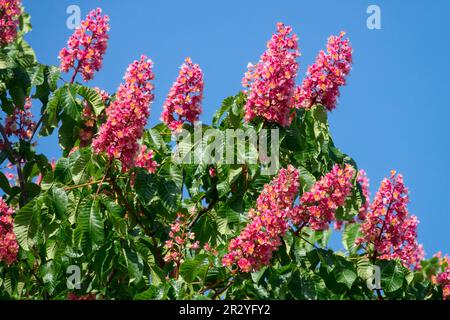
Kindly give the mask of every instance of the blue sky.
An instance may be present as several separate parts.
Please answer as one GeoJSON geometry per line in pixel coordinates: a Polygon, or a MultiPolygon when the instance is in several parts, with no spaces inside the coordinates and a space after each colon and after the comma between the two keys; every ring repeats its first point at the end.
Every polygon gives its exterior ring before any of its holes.
{"type": "MultiPolygon", "coordinates": [[[[193,1],[162,1],[28,0],[23,0],[25,7],[32,17],[33,31],[25,37],[35,50],[40,61],[47,64],[58,64],[57,54],[73,31],[66,27],[67,7],[74,4],[80,6],[83,18],[91,8],[100,7],[111,17],[110,41],[103,68],[90,83],[113,93],[121,81],[127,65],[142,54],[148,55],[155,63],[156,87],[150,125],[158,124],[162,104],[184,58],[189,55],[204,70],[205,84],[204,112],[201,119],[208,123],[223,99],[242,89],[240,82],[248,62],[258,60],[278,21],[291,25],[298,36],[301,53],[299,84],[308,66],[313,62],[319,50],[324,48],[329,35],[345,30],[354,47],[354,64],[346,87],[342,89],[339,107],[330,114],[330,125],[336,145],[355,159],[360,167],[366,170],[371,180],[371,190],[373,195],[381,181],[393,168],[403,174],[410,191],[410,212],[420,217],[419,240],[423,243],[428,257],[439,250],[450,253],[450,242],[447,235],[450,225],[450,213],[447,205],[450,153],[449,146],[450,128],[447,124],[450,113],[446,93],[449,89],[450,59],[450,2],[445,0],[425,1],[380,0],[312,1],[230,1],[197,0],[193,1]],[[369,30],[366,25],[367,16],[366,9],[373,3],[381,8],[381,30],[369,30]]],[[[52,137],[41,141],[39,148],[51,157],[59,157],[56,138],[52,137]]]]}

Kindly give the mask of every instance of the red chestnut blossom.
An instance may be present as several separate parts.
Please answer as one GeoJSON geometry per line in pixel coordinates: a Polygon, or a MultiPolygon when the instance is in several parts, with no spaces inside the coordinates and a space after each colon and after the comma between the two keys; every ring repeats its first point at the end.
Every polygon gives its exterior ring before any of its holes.
{"type": "Polygon", "coordinates": [[[245,107],[245,121],[251,121],[254,117],[259,116],[270,122],[276,122],[282,126],[288,126],[291,121],[290,113],[295,86],[295,79],[297,75],[298,65],[296,58],[301,55],[298,50],[298,37],[294,34],[291,35],[292,28],[281,23],[277,23],[277,33],[273,35],[271,39],[267,44],[267,49],[261,57],[259,61],[256,65],[249,63],[248,69],[242,81],[242,85],[246,87],[247,101],[245,107]]]}
{"type": "Polygon", "coordinates": [[[203,90],[204,86],[203,79],[203,74],[198,64],[193,64],[190,58],[186,58],[184,63],[181,67],[179,74],[169,93],[167,98],[163,106],[163,111],[161,115],[161,120],[174,132],[178,132],[186,120],[192,123],[198,120],[199,116],[202,111],[201,104],[203,96],[203,90]]]}
{"type": "Polygon", "coordinates": [[[34,129],[37,124],[32,120],[33,116],[30,110],[32,106],[31,98],[27,96],[23,109],[16,107],[14,109],[13,114],[7,116],[5,120],[5,133],[9,136],[14,136],[21,140],[26,140],[31,138],[34,129]]]}
{"type": "Polygon", "coordinates": [[[188,227],[189,221],[192,216],[187,216],[182,213],[178,213],[175,222],[170,225],[171,229],[169,233],[169,239],[165,243],[165,247],[167,251],[163,259],[167,262],[173,261],[178,266],[184,262],[184,251],[186,248],[194,250],[200,249],[199,241],[195,241],[195,233],[190,231],[188,227]]]}
{"type": "Polygon", "coordinates": [[[134,167],[135,163],[135,159],[139,150],[138,140],[142,137],[145,125],[150,114],[150,104],[154,98],[152,91],[154,87],[150,80],[154,80],[154,73],[152,72],[153,62],[142,55],[140,61],[134,61],[128,68],[124,78],[126,83],[120,85],[116,95],[116,99],[106,110],[108,120],[101,126],[98,136],[93,140],[92,147],[96,153],[106,152],[110,159],[120,159],[124,170],[134,167]]]}
{"type": "Polygon", "coordinates": [[[14,223],[12,215],[14,214],[13,209],[9,207],[3,199],[4,198],[0,198],[0,262],[4,262],[8,265],[12,264],[16,261],[19,248],[13,228],[14,223]]]}
{"type": "Polygon", "coordinates": [[[61,62],[60,67],[61,71],[68,72],[71,67],[75,70],[71,81],[73,82],[77,73],[81,71],[84,81],[92,79],[95,71],[99,71],[102,65],[103,56],[106,51],[108,41],[109,19],[107,15],[102,15],[102,10],[98,8],[89,13],[84,21],[81,22],[81,26],[77,28],[68,41],[68,47],[63,48],[58,55],[61,62]]]}
{"type": "Polygon", "coordinates": [[[358,216],[359,220],[364,221],[370,206],[370,201],[369,180],[366,173],[362,168],[358,173],[357,177],[357,181],[360,185],[362,190],[363,196],[365,197],[365,201],[362,205],[359,211],[358,216]]]}
{"type": "Polygon", "coordinates": [[[356,243],[364,245],[372,245],[374,250],[373,259],[377,258],[390,260],[399,258],[406,267],[418,267],[424,255],[423,248],[417,241],[417,226],[419,221],[416,216],[410,216],[407,207],[408,199],[408,190],[404,184],[403,176],[392,170],[390,179],[384,179],[370,207],[370,211],[367,214],[366,219],[361,226],[362,237],[357,239],[356,243]]]}
{"type": "Polygon", "coordinates": [[[17,35],[17,31],[19,26],[19,17],[22,11],[21,6],[21,1],[17,0],[0,0],[0,46],[6,45],[12,42],[16,39],[17,35]]]}
{"type": "Polygon", "coordinates": [[[315,63],[308,67],[307,76],[303,81],[301,86],[296,89],[294,100],[296,108],[309,108],[316,104],[322,104],[330,111],[336,107],[337,99],[339,95],[339,87],[346,84],[345,78],[349,73],[351,69],[352,57],[352,49],[348,39],[343,39],[345,33],[341,32],[339,36],[331,36],[328,41],[327,48],[327,53],[321,50],[315,63]]]}
{"type": "Polygon", "coordinates": [[[450,259],[448,255],[445,255],[443,258],[441,252],[439,252],[433,256],[436,258],[438,258],[438,262],[440,270],[436,270],[436,274],[432,275],[432,282],[435,284],[441,285],[442,286],[443,294],[444,299],[450,299],[450,259]]]}
{"type": "Polygon", "coordinates": [[[346,199],[351,193],[353,185],[352,181],[355,173],[354,168],[348,164],[343,168],[336,164],[332,170],[315,183],[309,192],[306,192],[301,196],[299,205],[289,212],[288,217],[297,228],[307,225],[314,230],[324,230],[328,228],[330,223],[335,219],[335,213],[337,209],[345,204],[346,199]]]}
{"type": "Polygon", "coordinates": [[[137,167],[141,167],[145,169],[150,173],[155,173],[158,166],[157,162],[153,160],[153,156],[154,156],[153,152],[150,148],[149,150],[146,145],[141,145],[140,150],[140,152],[137,157],[136,160],[135,164],[137,167]]]}
{"type": "Polygon", "coordinates": [[[241,271],[246,272],[256,271],[261,267],[269,264],[273,254],[281,244],[281,238],[286,232],[288,228],[288,221],[286,217],[298,192],[299,182],[299,171],[290,165],[285,169],[281,169],[279,174],[270,184],[266,184],[257,201],[256,209],[251,209],[248,214],[250,221],[238,237],[231,240],[228,248],[229,252],[223,257],[222,262],[224,266],[231,266],[236,264],[241,271]]]}

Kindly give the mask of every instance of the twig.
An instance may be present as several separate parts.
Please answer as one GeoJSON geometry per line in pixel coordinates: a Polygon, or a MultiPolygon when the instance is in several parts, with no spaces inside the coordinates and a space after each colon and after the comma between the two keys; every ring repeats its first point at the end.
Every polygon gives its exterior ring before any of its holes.
{"type": "Polygon", "coordinates": [[[217,201],[217,199],[216,199],[212,201],[211,201],[208,206],[201,209],[190,223],[189,222],[188,229],[191,230],[192,228],[195,224],[202,216],[213,208],[217,201]]]}

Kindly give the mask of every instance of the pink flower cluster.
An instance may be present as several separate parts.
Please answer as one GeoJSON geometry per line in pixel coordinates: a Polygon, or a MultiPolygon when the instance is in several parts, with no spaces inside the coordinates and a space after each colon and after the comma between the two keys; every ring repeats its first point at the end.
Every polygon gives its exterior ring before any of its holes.
{"type": "Polygon", "coordinates": [[[287,215],[297,194],[299,186],[299,171],[290,165],[285,169],[281,169],[278,176],[269,184],[265,185],[263,190],[257,200],[257,205],[256,209],[251,209],[248,214],[250,221],[238,237],[231,240],[228,248],[229,252],[223,257],[222,262],[224,266],[231,266],[236,264],[241,271],[246,272],[256,271],[261,267],[269,264],[273,254],[281,244],[281,238],[286,232],[288,228],[288,224],[287,215]]]}
{"type": "Polygon", "coordinates": [[[290,124],[291,120],[290,113],[292,105],[298,66],[296,59],[300,54],[298,50],[298,37],[294,34],[291,35],[292,28],[281,23],[277,23],[277,33],[273,35],[271,39],[267,44],[267,49],[261,57],[259,61],[256,65],[249,63],[248,69],[242,81],[243,86],[246,87],[247,101],[245,107],[245,120],[250,121],[258,115],[270,122],[276,122],[282,126],[286,126],[290,124]]]}
{"type": "Polygon", "coordinates": [[[27,97],[23,109],[16,107],[14,109],[13,114],[7,116],[5,120],[5,133],[9,136],[14,136],[21,140],[26,140],[31,138],[34,129],[36,124],[33,120],[33,116],[31,112],[32,103],[30,97],[27,97]]]}
{"type": "Polygon", "coordinates": [[[19,17],[22,11],[21,8],[21,0],[0,0],[0,46],[8,44],[12,42],[16,39],[17,35],[17,30],[19,26],[19,17]]]}
{"type": "Polygon", "coordinates": [[[362,205],[359,211],[358,216],[359,220],[364,221],[370,206],[370,195],[369,186],[370,188],[369,180],[366,173],[362,168],[358,173],[357,178],[357,182],[360,184],[363,195],[365,197],[365,201],[362,205]]]}
{"type": "Polygon", "coordinates": [[[137,156],[135,163],[136,166],[139,167],[146,169],[149,173],[155,173],[158,166],[157,162],[153,160],[153,156],[154,156],[153,152],[150,148],[149,150],[146,145],[141,145],[140,150],[140,151],[137,156]]]}
{"type": "Polygon", "coordinates": [[[438,263],[440,268],[441,269],[437,271],[435,275],[432,275],[432,282],[441,286],[442,286],[443,294],[444,299],[450,299],[450,259],[448,255],[446,255],[443,257],[441,252],[438,252],[434,257],[438,258],[439,259],[438,263]]]}
{"type": "Polygon", "coordinates": [[[16,261],[19,248],[13,228],[14,223],[13,218],[14,211],[7,204],[1,197],[0,200],[0,262],[4,262],[8,265],[12,264],[16,261]]]}
{"type": "Polygon", "coordinates": [[[373,201],[367,214],[366,219],[361,226],[362,237],[357,239],[355,243],[364,245],[367,249],[367,245],[373,245],[374,254],[373,259],[377,258],[390,260],[393,259],[400,259],[405,266],[418,268],[424,255],[423,247],[417,243],[417,226],[419,221],[416,216],[410,216],[407,207],[408,199],[408,191],[404,184],[403,176],[398,174],[393,170],[389,179],[384,179],[373,201]]]}
{"type": "Polygon", "coordinates": [[[181,67],[179,74],[171,89],[163,106],[163,111],[161,115],[161,120],[174,132],[178,132],[186,120],[192,123],[198,120],[199,116],[202,111],[201,104],[203,96],[203,91],[204,85],[203,78],[203,74],[198,64],[193,64],[189,56],[181,67]]]}
{"type": "Polygon", "coordinates": [[[116,100],[106,109],[107,121],[101,126],[98,136],[93,140],[92,147],[96,153],[106,152],[110,159],[120,159],[124,171],[135,166],[135,159],[139,150],[139,145],[137,140],[141,138],[150,113],[150,104],[154,98],[152,91],[154,87],[150,80],[154,80],[154,73],[152,72],[153,62],[142,55],[140,61],[134,61],[128,68],[124,78],[126,83],[120,85],[116,96],[116,100]]]}
{"type": "Polygon", "coordinates": [[[327,48],[327,53],[320,51],[315,63],[308,67],[307,76],[303,81],[301,86],[297,87],[294,97],[296,108],[309,108],[316,104],[321,104],[331,111],[336,107],[337,99],[339,95],[339,87],[346,84],[345,78],[349,73],[351,69],[352,57],[352,49],[348,39],[343,39],[345,33],[341,32],[339,36],[331,36],[328,41],[327,48]]]}
{"type": "Polygon", "coordinates": [[[63,48],[58,55],[61,62],[60,67],[61,71],[68,72],[70,68],[74,69],[73,81],[77,73],[81,71],[84,81],[92,79],[95,71],[99,71],[102,65],[103,56],[107,49],[109,25],[109,17],[106,15],[102,15],[102,10],[99,8],[93,10],[87,15],[86,19],[81,22],[81,26],[77,28],[68,41],[68,47],[63,48]]]}
{"type": "MultiPolygon", "coordinates": [[[[199,250],[200,248],[200,242],[197,240],[195,240],[195,233],[189,230],[188,226],[190,219],[195,212],[190,212],[193,214],[189,216],[182,213],[178,213],[175,222],[170,225],[169,239],[165,243],[165,247],[167,251],[164,257],[164,261],[168,262],[172,261],[178,266],[184,262],[184,249],[199,250]]],[[[210,244],[205,244],[204,249],[208,251],[212,250],[209,245],[210,244]]]]}
{"type": "Polygon", "coordinates": [[[324,176],[317,182],[313,186],[310,191],[303,193],[300,199],[300,204],[290,211],[288,217],[297,228],[307,225],[314,230],[324,230],[328,228],[330,223],[335,219],[335,212],[339,207],[344,205],[347,198],[351,193],[353,186],[353,178],[355,174],[354,168],[347,163],[344,168],[336,165],[324,176]]]}

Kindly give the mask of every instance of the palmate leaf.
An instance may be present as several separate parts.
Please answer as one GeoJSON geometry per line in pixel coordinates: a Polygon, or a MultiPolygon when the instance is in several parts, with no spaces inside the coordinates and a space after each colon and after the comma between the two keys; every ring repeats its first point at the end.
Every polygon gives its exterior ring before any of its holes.
{"type": "Polygon", "coordinates": [[[103,219],[100,212],[98,199],[93,199],[93,196],[89,196],[82,201],[76,222],[77,224],[75,231],[75,240],[83,249],[83,251],[90,251],[90,249],[95,250],[101,246],[104,239],[104,224],[103,219]]]}

